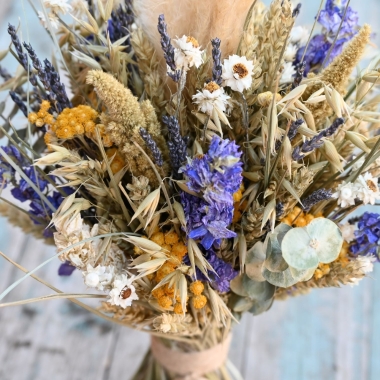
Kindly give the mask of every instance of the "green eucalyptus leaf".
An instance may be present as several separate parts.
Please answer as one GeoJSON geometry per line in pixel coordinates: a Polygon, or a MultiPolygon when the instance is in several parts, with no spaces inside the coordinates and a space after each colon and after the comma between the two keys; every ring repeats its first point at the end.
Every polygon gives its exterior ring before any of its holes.
{"type": "Polygon", "coordinates": [[[263,277],[261,272],[263,263],[265,259],[265,255],[264,244],[261,242],[257,242],[247,253],[245,268],[245,274],[251,279],[255,281],[265,281],[264,277],[263,277]]]}
{"type": "Polygon", "coordinates": [[[233,293],[243,297],[247,297],[248,296],[248,292],[245,289],[242,282],[243,274],[241,274],[237,276],[230,282],[230,287],[233,293]]]}
{"type": "Polygon", "coordinates": [[[250,299],[256,302],[264,301],[270,299],[274,296],[275,286],[266,281],[260,282],[255,281],[251,280],[247,275],[243,275],[242,279],[242,283],[244,288],[247,292],[250,299]]]}
{"type": "Polygon", "coordinates": [[[258,315],[269,310],[273,303],[273,298],[267,299],[269,300],[258,302],[254,302],[253,306],[248,310],[253,316],[258,315]]]}
{"type": "Polygon", "coordinates": [[[229,307],[235,312],[242,313],[240,312],[245,312],[249,310],[253,307],[254,303],[255,302],[251,300],[247,297],[241,297],[233,293],[229,300],[229,307]]]}
{"type": "Polygon", "coordinates": [[[310,237],[315,243],[315,250],[318,256],[320,262],[326,264],[331,262],[337,259],[341,250],[343,243],[342,233],[337,225],[332,221],[326,218],[316,218],[309,223],[306,227],[306,229],[310,237]]]}
{"type": "Polygon", "coordinates": [[[281,247],[277,239],[277,234],[271,234],[267,242],[266,259],[264,265],[269,271],[274,272],[282,272],[288,268],[288,264],[286,262],[283,258],[282,254],[281,247]]]}
{"type": "Polygon", "coordinates": [[[313,248],[312,241],[306,229],[299,227],[300,228],[295,228],[289,231],[284,237],[281,245],[283,258],[287,263],[290,266],[296,269],[303,270],[314,268],[318,265],[319,259],[315,249],[313,248]]]}
{"type": "Polygon", "coordinates": [[[288,267],[285,271],[281,272],[270,272],[267,268],[263,267],[263,271],[262,272],[263,276],[267,281],[273,285],[284,288],[292,286],[297,283],[301,281],[307,271],[300,271],[293,268],[288,267]]]}

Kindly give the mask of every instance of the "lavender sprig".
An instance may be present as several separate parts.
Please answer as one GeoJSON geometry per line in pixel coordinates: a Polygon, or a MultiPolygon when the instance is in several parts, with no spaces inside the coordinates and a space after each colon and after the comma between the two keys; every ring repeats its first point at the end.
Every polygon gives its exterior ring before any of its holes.
{"type": "Polygon", "coordinates": [[[162,154],[156,143],[153,139],[151,135],[149,134],[145,128],[140,128],[139,132],[144,141],[151,152],[153,157],[156,164],[160,167],[163,165],[163,159],[162,154]]]}
{"type": "Polygon", "coordinates": [[[299,17],[297,16],[301,13],[300,12],[302,5],[300,2],[294,9],[292,15],[293,18],[299,17]]]}
{"type": "Polygon", "coordinates": [[[276,213],[276,218],[277,218],[281,217],[284,213],[284,208],[285,210],[284,204],[280,202],[279,201],[276,205],[275,211],[276,213]]]}
{"type": "Polygon", "coordinates": [[[171,40],[167,32],[167,25],[165,22],[164,14],[160,14],[158,20],[158,31],[161,37],[161,45],[164,55],[165,60],[168,66],[173,72],[168,71],[168,75],[176,82],[178,82],[181,76],[180,72],[177,68],[175,62],[175,57],[174,48],[171,43],[171,40]]]}
{"type": "Polygon", "coordinates": [[[28,60],[27,54],[23,51],[21,43],[17,35],[17,32],[14,26],[10,24],[8,24],[8,32],[11,38],[12,42],[14,46],[19,59],[20,64],[22,65],[25,70],[25,71],[30,73],[29,78],[29,80],[33,86],[37,86],[37,79],[35,75],[31,72],[31,69],[29,65],[28,60]]]}
{"type": "MultiPolygon", "coordinates": [[[[297,134],[299,128],[304,122],[304,120],[302,119],[298,119],[292,123],[290,127],[287,135],[290,141],[292,141],[295,137],[297,134]]],[[[283,137],[281,140],[277,140],[275,145],[275,149],[277,152],[280,148],[283,140],[283,137]]]]}
{"type": "Polygon", "coordinates": [[[221,40],[218,38],[216,38],[210,41],[213,47],[212,50],[213,63],[212,74],[212,81],[219,85],[219,87],[222,83],[222,71],[221,56],[221,52],[220,48],[221,40]]]}
{"type": "Polygon", "coordinates": [[[1,77],[6,81],[12,78],[12,77],[6,69],[1,66],[0,67],[0,77],[1,77]]]}
{"type": "Polygon", "coordinates": [[[123,45],[127,46],[126,52],[130,52],[131,49],[130,44],[129,30],[134,21],[134,16],[132,8],[131,0],[125,0],[124,5],[120,5],[119,8],[111,13],[111,17],[108,21],[108,25],[107,29],[111,42],[114,42],[126,36],[128,36],[123,45]]]}
{"type": "Polygon", "coordinates": [[[293,89],[299,86],[304,76],[304,74],[306,66],[306,62],[304,61],[296,65],[296,72],[292,86],[292,90],[293,89]]]}
{"type": "Polygon", "coordinates": [[[27,107],[26,106],[22,99],[21,99],[15,91],[10,91],[9,94],[13,101],[23,113],[26,118],[28,115],[27,107]]]}
{"type": "Polygon", "coordinates": [[[309,153],[320,147],[324,144],[323,138],[329,137],[333,135],[337,130],[344,122],[344,118],[337,118],[331,126],[322,131],[311,139],[304,142],[301,147],[296,147],[293,151],[292,156],[293,160],[297,161],[303,158],[307,152],[309,153]]]}
{"type": "Polygon", "coordinates": [[[322,201],[330,199],[332,196],[332,192],[333,191],[322,188],[313,192],[313,193],[302,201],[303,206],[303,210],[307,212],[315,205],[322,201]]]}
{"type": "Polygon", "coordinates": [[[179,179],[182,177],[178,172],[179,168],[186,162],[187,153],[187,149],[188,137],[182,137],[180,133],[180,127],[177,119],[173,116],[163,116],[163,121],[166,125],[168,129],[168,140],[167,144],[169,149],[169,154],[173,171],[173,179],[179,179]]]}

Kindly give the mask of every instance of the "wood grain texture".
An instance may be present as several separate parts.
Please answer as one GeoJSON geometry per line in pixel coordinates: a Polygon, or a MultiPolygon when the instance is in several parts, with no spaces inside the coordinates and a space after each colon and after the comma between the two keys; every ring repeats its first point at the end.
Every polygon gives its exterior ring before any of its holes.
{"type": "MultiPolygon", "coordinates": [[[[239,325],[235,327],[230,358],[241,371],[245,380],[380,380],[380,288],[376,279],[380,279],[380,267],[377,267],[371,278],[363,280],[359,286],[315,291],[306,296],[275,303],[270,311],[254,318],[246,314],[239,325]]],[[[67,301],[57,300],[42,303],[4,309],[0,309],[0,380],[128,380],[139,364],[149,344],[149,337],[145,334],[105,322],[67,301]]],[[[0,1],[0,50],[8,46],[7,21],[18,24],[20,15],[23,35],[26,40],[32,41],[37,52],[43,58],[51,56],[49,41],[35,17],[26,0],[0,1]]],[[[55,250],[31,238],[24,237],[18,229],[9,227],[4,219],[0,218],[0,249],[27,268],[32,268],[53,255],[55,250]]],[[[40,270],[38,274],[62,290],[75,291],[85,290],[80,274],[75,272],[70,279],[57,277],[58,264],[57,260],[40,270]]],[[[51,291],[29,278],[6,297],[7,302],[51,293],[51,291]]],[[[380,0],[351,0],[352,6],[359,10],[361,19],[377,26],[380,7],[380,0]]],[[[0,290],[4,289],[23,274],[0,258],[0,290]]],[[[305,0],[298,24],[311,24],[320,0],[305,0]]],[[[1,64],[8,67],[15,67],[13,57],[7,57],[1,64]]]]}

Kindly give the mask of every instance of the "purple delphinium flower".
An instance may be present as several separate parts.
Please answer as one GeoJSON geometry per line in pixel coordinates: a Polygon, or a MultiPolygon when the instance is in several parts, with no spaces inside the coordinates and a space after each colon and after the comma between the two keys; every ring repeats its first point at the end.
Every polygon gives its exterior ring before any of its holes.
{"type": "Polygon", "coordinates": [[[210,249],[213,244],[220,244],[220,240],[223,238],[229,238],[236,237],[236,233],[228,229],[228,227],[231,223],[234,209],[233,206],[228,204],[220,205],[218,209],[209,205],[204,199],[182,192],[181,195],[181,202],[184,209],[186,219],[187,233],[188,237],[192,239],[201,239],[201,245],[206,249],[210,249]]]}
{"type": "Polygon", "coordinates": [[[65,261],[67,262],[62,263],[59,268],[58,271],[58,275],[61,276],[70,276],[76,268],[75,266],[71,265],[69,261],[65,261]]]}
{"type": "Polygon", "coordinates": [[[205,257],[211,265],[215,271],[208,271],[207,274],[210,280],[210,281],[207,278],[199,269],[196,269],[197,279],[209,282],[213,288],[222,293],[227,293],[230,289],[230,282],[238,275],[238,271],[234,270],[231,264],[227,263],[222,259],[218,257],[214,251],[210,248],[205,255],[205,257]]]}
{"type": "MultiPolygon", "coordinates": [[[[358,28],[358,13],[348,6],[346,11],[347,0],[342,0],[339,6],[335,0],[327,0],[324,10],[321,10],[318,21],[323,27],[322,33],[314,36],[311,40],[304,58],[306,65],[304,73],[305,77],[311,69],[319,68],[322,64],[329,53],[329,57],[326,63],[329,64],[337,56],[342,52],[344,44],[352,39],[357,32],[358,28]],[[340,28],[341,23],[342,27],[340,28]]],[[[298,51],[296,57],[296,64],[300,63],[306,47],[301,47],[298,51]]]]}
{"type": "MultiPolygon", "coordinates": [[[[11,182],[14,184],[16,183],[15,176],[16,171],[8,162],[7,160],[0,155],[0,180],[4,185],[4,189],[8,183],[11,182]]],[[[21,167],[28,165],[25,159],[17,148],[12,145],[8,146],[3,146],[2,148],[8,156],[10,156],[13,160],[15,162],[21,167]]]]}
{"type": "Polygon", "coordinates": [[[222,203],[232,204],[233,200],[232,196],[240,187],[242,180],[242,162],[239,160],[242,154],[239,150],[239,146],[227,139],[223,140],[215,135],[211,142],[208,153],[201,156],[196,156],[184,167],[179,170],[184,173],[188,179],[187,184],[190,190],[202,194],[204,199],[211,205],[219,209],[218,205],[222,203]]]}
{"type": "Polygon", "coordinates": [[[350,247],[351,253],[355,255],[367,256],[372,255],[376,256],[379,261],[380,232],[380,214],[365,212],[362,216],[358,221],[357,225],[357,229],[355,233],[356,238],[350,247]]]}
{"type": "Polygon", "coordinates": [[[240,160],[241,153],[238,146],[229,140],[223,140],[218,137],[214,137],[211,142],[208,152],[202,156],[194,157],[186,166],[181,168],[180,172],[183,172],[186,176],[189,189],[198,193],[202,198],[191,195],[186,193],[182,193],[181,200],[185,213],[188,237],[194,239],[201,239],[202,246],[207,250],[211,248],[214,243],[218,244],[222,238],[231,238],[236,236],[235,232],[228,229],[232,221],[234,208],[233,205],[233,195],[240,187],[242,180],[242,164],[240,160]]]}

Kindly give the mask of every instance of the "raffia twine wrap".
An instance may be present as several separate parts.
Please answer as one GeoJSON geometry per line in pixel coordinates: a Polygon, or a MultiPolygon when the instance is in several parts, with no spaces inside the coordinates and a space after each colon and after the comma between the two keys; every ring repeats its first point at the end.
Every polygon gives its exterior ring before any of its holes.
{"type": "Polygon", "coordinates": [[[202,376],[217,370],[224,364],[227,359],[229,349],[232,337],[231,333],[223,342],[209,349],[197,352],[184,352],[173,350],[167,347],[156,337],[152,336],[151,341],[151,350],[152,354],[159,364],[172,374],[176,375],[175,380],[207,380],[202,376]]]}

